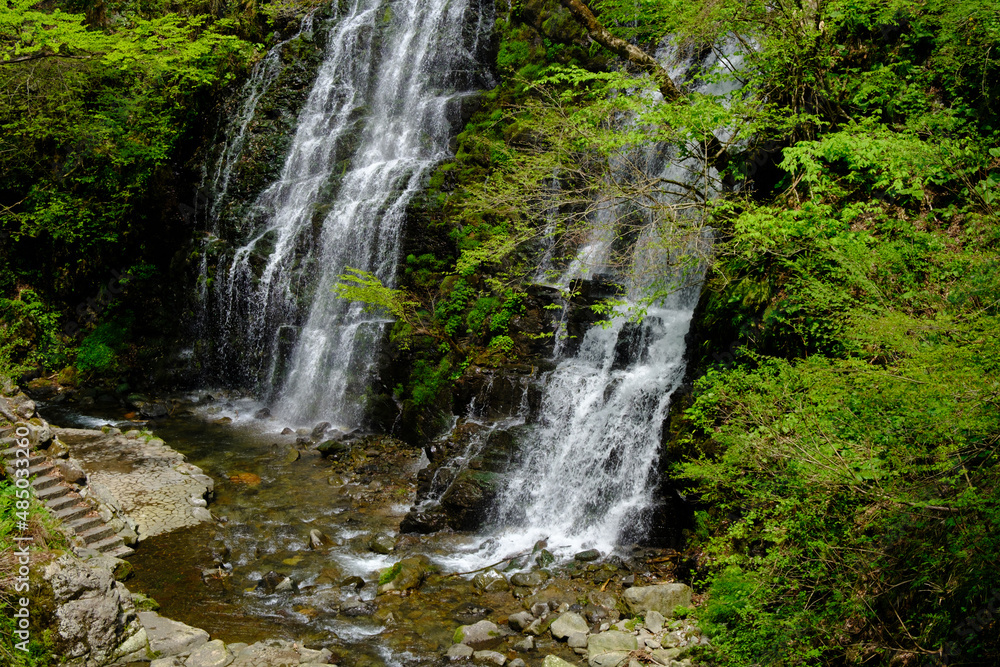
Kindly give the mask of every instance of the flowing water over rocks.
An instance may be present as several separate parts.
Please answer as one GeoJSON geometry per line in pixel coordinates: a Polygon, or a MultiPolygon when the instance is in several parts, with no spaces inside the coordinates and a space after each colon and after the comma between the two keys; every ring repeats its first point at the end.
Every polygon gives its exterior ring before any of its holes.
{"type": "Polygon", "coordinates": [[[209,304],[227,377],[254,379],[278,415],[298,424],[327,419],[350,427],[360,423],[361,396],[367,386],[385,321],[335,296],[328,290],[349,268],[371,272],[390,286],[394,281],[406,204],[421,187],[430,168],[449,155],[448,145],[466,99],[489,83],[478,64],[492,23],[492,7],[463,1],[360,0],[340,5],[330,23],[325,57],[304,107],[278,180],[262,192],[254,205],[253,230],[228,253],[220,268],[209,304]]]}
{"type": "MultiPolygon", "coordinates": [[[[607,630],[618,618],[624,587],[669,580],[685,564],[680,553],[649,549],[626,549],[615,555],[587,552],[558,564],[543,543],[480,570],[455,577],[455,555],[473,549],[483,541],[474,534],[446,530],[432,536],[400,535],[399,524],[414,498],[418,469],[426,463],[424,451],[383,436],[335,435],[325,428],[284,431],[275,420],[253,417],[255,403],[239,399],[197,399],[167,400],[169,415],[148,424],[153,431],[214,479],[215,494],[208,507],[216,520],[143,540],[130,560],[135,571],[128,588],[157,600],[163,616],[207,631],[197,636],[200,653],[229,652],[250,665],[253,645],[260,651],[329,650],[329,661],[348,666],[438,664],[445,655],[467,654],[479,661],[538,664],[548,655],[576,662],[588,652],[576,634],[560,634],[559,614],[576,613],[588,620],[588,635],[607,630]],[[497,625],[500,635],[478,641],[455,630],[484,621],[497,625]],[[333,439],[341,445],[320,453],[317,446],[333,439]]],[[[109,423],[124,428],[141,425],[123,420],[123,409],[110,409],[98,418],[84,418],[53,406],[47,410],[51,419],[76,427],[109,423]]],[[[638,628],[622,628],[638,638],[638,628]]]]}

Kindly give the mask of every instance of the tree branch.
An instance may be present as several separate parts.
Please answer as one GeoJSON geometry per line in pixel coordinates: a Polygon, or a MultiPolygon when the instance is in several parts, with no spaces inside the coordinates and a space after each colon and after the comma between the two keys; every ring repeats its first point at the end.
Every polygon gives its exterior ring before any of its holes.
{"type": "Polygon", "coordinates": [[[49,53],[38,52],[30,54],[18,56],[3,60],[0,60],[0,65],[7,65],[54,57],[59,58],[87,60],[103,54],[73,55],[53,52],[49,53]]]}
{"type": "MultiPolygon", "coordinates": [[[[561,3],[586,30],[592,39],[614,53],[628,60],[650,75],[656,84],[666,102],[675,102],[684,97],[682,90],[672,79],[666,69],[652,56],[636,46],[610,33],[600,22],[587,5],[580,0],[560,0],[561,3]]],[[[710,132],[704,143],[709,164],[720,172],[729,165],[729,155],[722,143],[710,132]]]]}

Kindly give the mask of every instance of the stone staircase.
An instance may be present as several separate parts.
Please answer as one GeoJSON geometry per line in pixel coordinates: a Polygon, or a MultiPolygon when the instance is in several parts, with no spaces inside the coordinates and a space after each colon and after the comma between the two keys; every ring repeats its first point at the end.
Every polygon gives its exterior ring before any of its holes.
{"type": "MultiPolygon", "coordinates": [[[[44,454],[32,449],[29,459],[29,475],[36,498],[46,506],[50,512],[82,540],[86,548],[117,557],[123,557],[135,553],[99,516],[90,502],[79,495],[72,486],[64,481],[58,470],[44,454]]],[[[12,464],[18,450],[16,445],[12,426],[0,431],[0,447],[4,466],[10,479],[14,479],[14,468],[12,464]]]]}

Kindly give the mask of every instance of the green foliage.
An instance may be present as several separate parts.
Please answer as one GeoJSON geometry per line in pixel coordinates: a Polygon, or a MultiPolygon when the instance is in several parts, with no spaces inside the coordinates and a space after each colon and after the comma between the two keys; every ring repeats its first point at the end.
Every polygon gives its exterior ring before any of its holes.
{"type": "Polygon", "coordinates": [[[346,266],[347,273],[341,275],[338,282],[331,290],[340,298],[363,303],[366,310],[398,318],[405,318],[409,310],[416,305],[416,301],[408,300],[405,292],[385,287],[379,278],[373,274],[346,266]]]}
{"type": "MultiPolygon", "coordinates": [[[[772,199],[734,201],[716,211],[721,240],[706,320],[738,333],[741,345],[697,381],[694,404],[687,410],[689,444],[698,455],[675,468],[713,509],[699,520],[698,541],[712,559],[708,604],[699,612],[727,664],[837,664],[888,661],[900,651],[913,655],[941,650],[971,610],[981,608],[1000,584],[988,555],[1000,547],[993,536],[1000,518],[997,471],[998,412],[996,373],[1000,350],[995,313],[995,244],[972,221],[996,215],[974,188],[996,170],[995,157],[975,134],[975,125],[954,126],[955,136],[932,136],[868,119],[799,143],[784,151],[787,189],[772,199]]],[[[988,665],[1000,652],[994,640],[984,634],[962,645],[962,659],[988,665]]]]}
{"type": "Polygon", "coordinates": [[[132,323],[131,318],[119,318],[100,324],[82,340],[77,353],[76,366],[82,373],[94,373],[104,376],[111,375],[121,370],[120,357],[129,339],[132,323]]]}
{"type": "Polygon", "coordinates": [[[446,359],[442,359],[436,364],[422,359],[415,361],[411,375],[411,397],[416,407],[425,407],[433,404],[451,379],[451,363],[446,359]]]}
{"type": "MultiPolygon", "coordinates": [[[[229,18],[198,3],[40,3],[15,0],[0,7],[0,89],[6,91],[0,109],[0,256],[0,296],[16,302],[27,286],[53,318],[93,293],[94,285],[107,282],[107,267],[144,261],[149,238],[160,238],[166,211],[149,203],[163,197],[185,135],[201,122],[197,113],[210,96],[237,78],[260,52],[258,47],[239,37],[257,4],[229,8],[229,18]]],[[[10,362],[19,367],[38,364],[53,370],[66,362],[65,341],[54,338],[55,329],[33,316],[35,330],[17,334],[27,345],[3,345],[10,362]]]]}
{"type": "Polygon", "coordinates": [[[50,368],[60,368],[65,365],[68,355],[60,329],[60,315],[49,308],[33,289],[21,289],[14,299],[0,298],[0,365],[0,373],[13,377],[35,365],[50,368]]]}

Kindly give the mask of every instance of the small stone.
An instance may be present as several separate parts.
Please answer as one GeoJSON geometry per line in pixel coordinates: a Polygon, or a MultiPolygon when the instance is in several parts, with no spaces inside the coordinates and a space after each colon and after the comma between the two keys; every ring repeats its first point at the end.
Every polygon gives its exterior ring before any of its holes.
{"type": "Polygon", "coordinates": [[[588,662],[591,667],[617,667],[624,661],[628,659],[630,653],[638,649],[638,643],[635,637],[630,634],[613,630],[589,636],[588,649],[588,662]]]}
{"type": "Polygon", "coordinates": [[[581,633],[586,635],[589,631],[589,627],[585,619],[577,613],[571,612],[566,612],[561,615],[551,624],[550,629],[552,636],[557,639],[566,639],[572,634],[581,633]]]}
{"type": "Polygon", "coordinates": [[[224,667],[233,661],[234,657],[221,640],[213,640],[204,644],[200,647],[194,650],[185,662],[185,667],[224,667]]]}
{"type": "Polygon", "coordinates": [[[537,602],[531,606],[530,611],[534,617],[539,618],[544,616],[549,613],[549,607],[547,603],[541,602],[537,602]]]}
{"type": "Polygon", "coordinates": [[[526,664],[524,660],[520,658],[516,658],[508,663],[508,667],[526,667],[526,664]]]}
{"type": "Polygon", "coordinates": [[[481,651],[475,651],[473,655],[474,662],[478,664],[484,664],[495,665],[498,667],[502,667],[507,662],[506,657],[501,653],[495,651],[483,650],[481,651]]]}
{"type": "Polygon", "coordinates": [[[313,550],[321,550],[327,548],[333,544],[332,540],[319,530],[317,529],[310,529],[309,536],[310,548],[313,550]]]}
{"type": "Polygon", "coordinates": [[[655,610],[650,610],[645,617],[645,627],[651,632],[655,634],[661,632],[663,628],[664,618],[662,614],[655,610]]]}
{"type": "Polygon", "coordinates": [[[513,645],[514,651],[525,653],[534,650],[534,637],[529,636],[518,642],[513,645]]]}
{"type": "Polygon", "coordinates": [[[395,538],[386,533],[379,533],[372,537],[372,538],[369,542],[368,546],[371,551],[378,554],[386,555],[392,552],[395,548],[395,538]]]}
{"type": "Polygon", "coordinates": [[[454,633],[453,640],[456,644],[465,644],[477,648],[484,648],[489,644],[498,640],[502,635],[499,628],[496,624],[486,620],[482,620],[474,624],[459,626],[454,633]]]}
{"type": "Polygon", "coordinates": [[[540,568],[545,568],[552,564],[555,559],[553,554],[544,548],[539,551],[535,557],[535,565],[540,568]]]}
{"type": "Polygon", "coordinates": [[[633,614],[646,616],[650,611],[657,611],[665,617],[671,617],[675,608],[679,606],[690,606],[693,591],[688,585],[676,583],[639,587],[634,586],[626,590],[623,595],[624,600],[633,614]]]}
{"type": "Polygon", "coordinates": [[[678,648],[668,649],[664,649],[663,648],[650,650],[651,657],[658,663],[664,665],[671,665],[675,658],[681,654],[682,650],[678,648]]]}
{"type": "Polygon", "coordinates": [[[254,413],[254,418],[260,420],[267,419],[271,417],[271,413],[269,409],[265,407],[258,410],[254,413]]]}
{"type": "Polygon", "coordinates": [[[567,638],[567,645],[572,648],[586,648],[588,643],[588,637],[586,633],[571,633],[567,638]]]}
{"type": "Polygon", "coordinates": [[[152,598],[138,592],[132,592],[131,597],[133,604],[138,611],[157,611],[161,606],[152,598]]]}
{"type": "Polygon", "coordinates": [[[258,582],[256,586],[256,590],[266,593],[273,593],[279,584],[281,584],[286,577],[277,573],[272,570],[266,573],[258,582]]]}
{"type": "Polygon", "coordinates": [[[575,667],[572,664],[554,655],[546,655],[541,667],[575,667]]]}
{"type": "Polygon", "coordinates": [[[173,656],[165,658],[159,658],[154,660],[150,663],[150,667],[184,667],[184,659],[176,656],[173,656]]]}
{"type": "Polygon", "coordinates": [[[192,507],[191,512],[191,516],[196,520],[200,522],[211,522],[213,519],[211,512],[205,507],[192,507]]]}
{"type": "Polygon", "coordinates": [[[75,484],[82,485],[87,483],[87,475],[79,463],[74,459],[70,458],[65,460],[60,460],[55,463],[55,466],[59,471],[65,481],[71,484],[75,484]]]}
{"type": "Polygon", "coordinates": [[[234,474],[229,477],[230,482],[237,484],[241,484],[249,486],[255,486],[260,484],[262,480],[260,476],[254,473],[243,472],[234,474]]]}
{"type": "Polygon", "coordinates": [[[510,583],[515,586],[534,588],[542,585],[545,581],[547,577],[540,571],[535,571],[529,572],[520,572],[511,576],[510,583]]]}
{"type": "Polygon", "coordinates": [[[474,651],[469,645],[458,643],[450,647],[447,651],[445,655],[452,660],[456,660],[469,658],[473,656],[474,651]]]}
{"type": "Polygon", "coordinates": [[[586,562],[598,560],[601,556],[601,552],[595,549],[589,549],[575,554],[574,559],[577,561],[586,562]]]}
{"type": "Polygon", "coordinates": [[[430,570],[431,566],[430,560],[422,554],[407,557],[383,571],[378,588],[379,595],[393,591],[403,591],[419,587],[430,570]]]}
{"type": "Polygon", "coordinates": [[[207,632],[170,619],[165,618],[152,611],[138,612],[138,618],[145,628],[149,638],[149,648],[163,656],[171,656],[191,652],[207,642],[209,637],[207,632]]]}
{"type": "Polygon", "coordinates": [[[510,615],[508,618],[508,625],[514,630],[518,632],[522,632],[535,620],[531,613],[523,611],[510,615]]]}
{"type": "Polygon", "coordinates": [[[503,574],[492,568],[486,570],[477,574],[473,579],[473,584],[478,590],[486,592],[502,591],[509,590],[510,586],[503,574]]]}
{"type": "Polygon", "coordinates": [[[548,616],[537,619],[530,624],[524,631],[527,634],[535,636],[540,636],[548,630],[551,624],[556,618],[552,615],[548,615],[548,616]]]}

